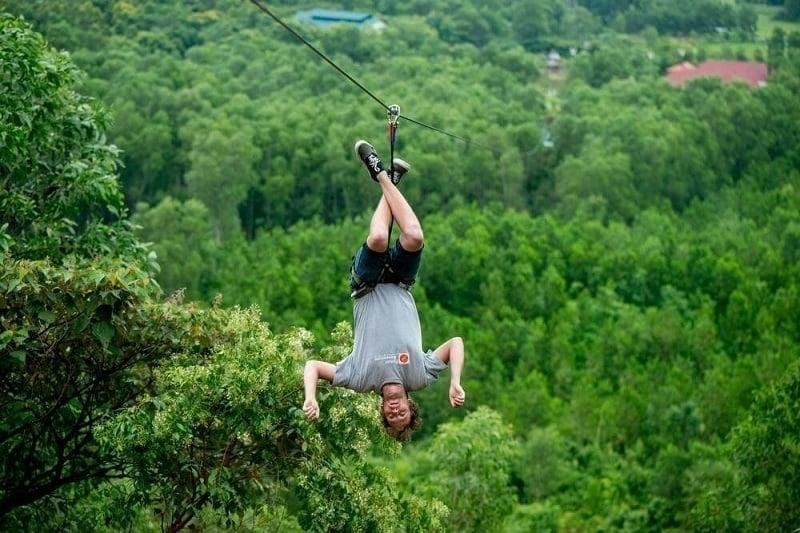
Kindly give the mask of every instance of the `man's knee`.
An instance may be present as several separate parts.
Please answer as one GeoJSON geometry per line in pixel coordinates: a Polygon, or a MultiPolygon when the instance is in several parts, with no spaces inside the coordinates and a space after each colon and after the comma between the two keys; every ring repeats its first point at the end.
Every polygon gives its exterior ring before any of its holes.
{"type": "Polygon", "coordinates": [[[422,229],[420,226],[414,226],[410,228],[405,228],[405,232],[403,234],[401,243],[404,249],[408,251],[414,252],[422,249],[424,242],[424,237],[422,229]]]}
{"type": "Polygon", "coordinates": [[[376,252],[384,252],[388,249],[389,243],[389,236],[388,232],[370,232],[367,238],[366,242],[369,249],[376,252]]]}

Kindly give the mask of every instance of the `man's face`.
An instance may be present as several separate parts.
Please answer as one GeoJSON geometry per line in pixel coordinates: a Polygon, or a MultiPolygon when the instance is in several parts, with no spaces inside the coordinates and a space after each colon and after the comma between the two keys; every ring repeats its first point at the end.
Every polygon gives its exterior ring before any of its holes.
{"type": "Polygon", "coordinates": [[[388,424],[395,430],[401,431],[409,425],[411,420],[411,411],[405,391],[402,385],[398,384],[388,384],[383,387],[382,393],[383,397],[383,414],[388,424]]]}

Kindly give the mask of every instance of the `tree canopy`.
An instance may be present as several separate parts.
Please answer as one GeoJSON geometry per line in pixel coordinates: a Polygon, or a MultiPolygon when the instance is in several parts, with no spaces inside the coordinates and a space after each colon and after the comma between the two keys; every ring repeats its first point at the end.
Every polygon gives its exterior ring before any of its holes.
{"type": "Polygon", "coordinates": [[[388,22],[383,32],[301,26],[291,15],[307,5],[280,1],[273,7],[358,79],[415,118],[480,141],[465,145],[401,121],[397,153],[413,165],[401,188],[423,220],[426,240],[422,271],[414,290],[427,347],[458,334],[465,339],[467,407],[455,412],[447,405],[447,375],[416,397],[425,423],[416,441],[402,448],[382,434],[376,399],[325,386],[320,393],[321,419],[313,425],[302,417],[302,365],[309,357],[334,362],[351,351],[347,274],[354,249],[362,242],[379,192],[351,156],[352,140],[367,137],[384,153],[384,112],[248,4],[230,0],[26,2],[9,0],[0,22],[0,396],[0,529],[51,530],[511,531],[676,530],[786,531],[800,527],[798,432],[800,317],[800,43],[786,20],[767,38],[753,36],[765,10],[793,9],[725,2],[491,1],[347,2],[343,7],[377,13],[388,22]],[[677,90],[662,80],[668,65],[720,53],[717,45],[741,38],[769,59],[771,79],[760,89],[704,78],[677,90]],[[543,51],[559,51],[562,66],[549,71],[543,51]],[[684,50],[688,38],[704,44],[684,50]]]}

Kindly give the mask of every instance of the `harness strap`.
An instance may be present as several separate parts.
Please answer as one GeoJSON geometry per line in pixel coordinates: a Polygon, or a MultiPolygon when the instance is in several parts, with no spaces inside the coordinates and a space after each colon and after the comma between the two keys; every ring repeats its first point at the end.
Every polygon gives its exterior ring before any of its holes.
{"type": "MultiPolygon", "coordinates": [[[[373,291],[375,287],[378,283],[384,283],[386,272],[394,273],[390,265],[387,260],[384,265],[378,277],[378,282],[374,285],[370,285],[365,281],[356,273],[354,265],[351,268],[351,273],[354,283],[354,288],[350,296],[354,299],[358,299],[373,291]]],[[[416,280],[411,280],[410,282],[400,281],[390,281],[405,289],[410,291],[412,288],[416,280]]]]}

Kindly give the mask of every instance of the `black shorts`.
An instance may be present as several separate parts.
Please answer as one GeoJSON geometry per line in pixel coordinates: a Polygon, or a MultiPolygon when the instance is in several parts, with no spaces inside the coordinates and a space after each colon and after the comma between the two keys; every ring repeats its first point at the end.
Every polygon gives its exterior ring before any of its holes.
{"type": "Polygon", "coordinates": [[[412,252],[405,250],[397,239],[395,246],[384,252],[377,252],[370,249],[365,243],[357,250],[352,263],[350,275],[350,283],[351,289],[356,296],[380,283],[392,283],[403,284],[410,287],[414,283],[421,263],[422,249],[412,252]]]}

